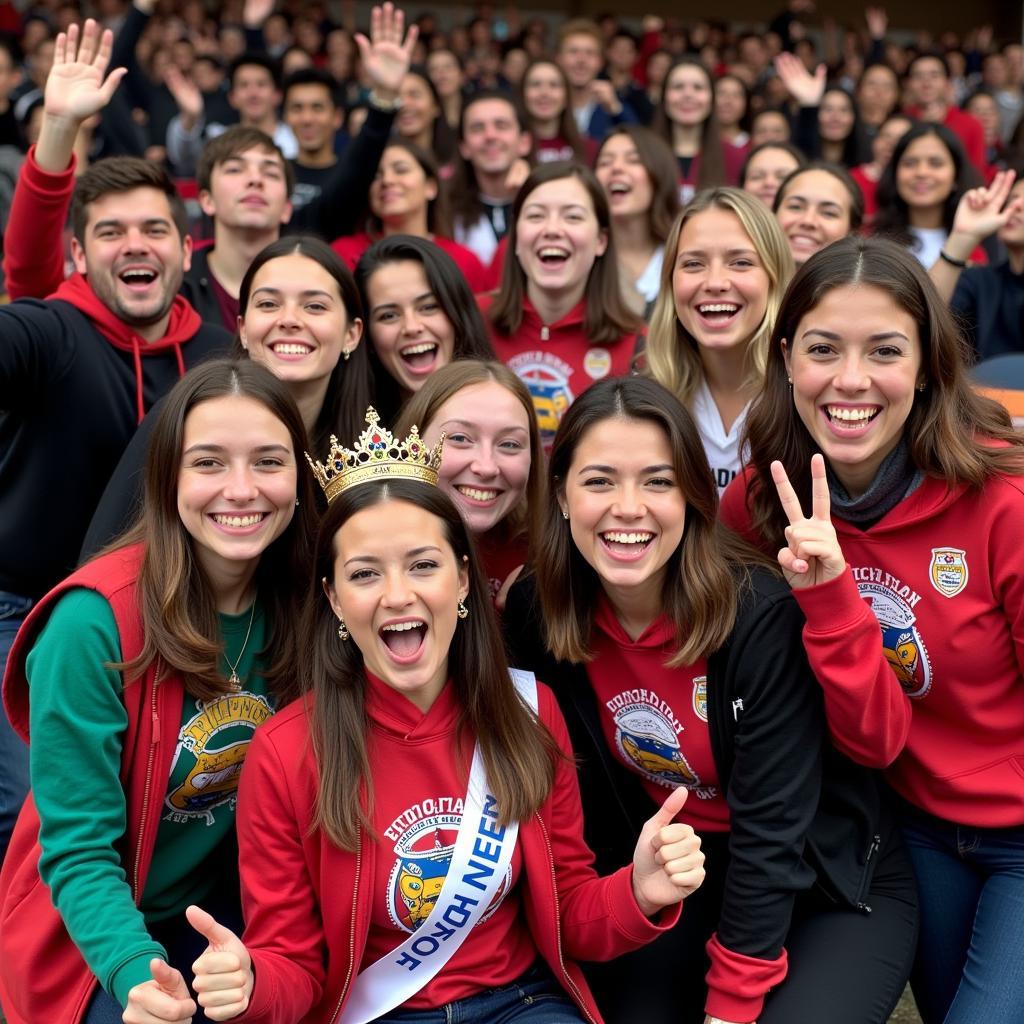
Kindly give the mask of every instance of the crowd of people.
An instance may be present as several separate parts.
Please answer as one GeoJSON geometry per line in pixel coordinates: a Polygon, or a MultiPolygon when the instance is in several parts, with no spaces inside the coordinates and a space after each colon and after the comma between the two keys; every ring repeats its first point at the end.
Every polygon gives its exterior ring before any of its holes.
{"type": "Polygon", "coordinates": [[[0,8],[0,184],[5,302],[0,311],[0,1007],[8,1024],[185,1024],[194,1021],[570,1024],[884,1024],[910,982],[924,1024],[1015,1024],[1024,1001],[1015,955],[1024,934],[1024,625],[1024,440],[1004,408],[972,387],[973,363],[1024,351],[1024,48],[981,29],[900,43],[879,7],[849,28],[819,22],[805,0],[751,31],[661,19],[523,20],[514,8],[448,28],[387,3],[366,12],[294,1],[103,0],[91,19],[71,3],[0,8]]]}

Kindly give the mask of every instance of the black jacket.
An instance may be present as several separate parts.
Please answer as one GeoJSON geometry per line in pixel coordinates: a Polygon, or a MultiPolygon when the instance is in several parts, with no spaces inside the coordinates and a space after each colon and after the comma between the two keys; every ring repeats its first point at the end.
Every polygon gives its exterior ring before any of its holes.
{"type": "MultiPolygon", "coordinates": [[[[0,308],[0,589],[37,599],[75,567],[82,539],[103,489],[137,427],[136,378],[132,354],[113,347],[78,308],[60,300],[23,299],[0,308]]],[[[141,360],[143,395],[147,409],[177,382],[180,370],[173,350],[145,355],[141,360]]],[[[222,329],[205,324],[180,348],[187,368],[207,357],[225,354],[231,337],[222,329]]]]}
{"type": "MultiPolygon", "coordinates": [[[[708,721],[713,756],[730,812],[729,866],[718,929],[719,941],[736,952],[766,959],[778,958],[788,932],[796,893],[814,888],[837,905],[868,911],[866,900],[878,848],[891,833],[890,819],[876,776],[837,754],[828,743],[820,689],[811,675],[802,646],[803,617],[786,584],[759,568],[743,593],[737,621],[726,644],[707,658],[708,721]]],[[[560,662],[547,653],[533,576],[529,574],[512,588],[503,614],[512,665],[531,670],[554,690],[566,720],[579,764],[585,834],[603,873],[629,862],[640,829],[656,808],[636,775],[629,772],[608,748],[601,727],[598,705],[584,666],[560,662]]]]}

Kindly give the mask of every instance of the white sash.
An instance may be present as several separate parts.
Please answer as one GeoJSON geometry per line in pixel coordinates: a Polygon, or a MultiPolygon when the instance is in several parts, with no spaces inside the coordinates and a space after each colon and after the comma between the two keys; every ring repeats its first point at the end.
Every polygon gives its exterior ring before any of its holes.
{"type": "MultiPolygon", "coordinates": [[[[445,880],[435,905],[421,926],[400,945],[358,974],[353,983],[349,997],[338,1024],[367,1024],[404,1003],[428,984],[443,968],[487,909],[507,874],[518,834],[518,823],[499,826],[497,802],[489,789],[478,744],[474,750],[461,822],[445,880]]],[[[510,668],[510,674],[522,700],[537,713],[537,688],[534,673],[510,668]]]]}

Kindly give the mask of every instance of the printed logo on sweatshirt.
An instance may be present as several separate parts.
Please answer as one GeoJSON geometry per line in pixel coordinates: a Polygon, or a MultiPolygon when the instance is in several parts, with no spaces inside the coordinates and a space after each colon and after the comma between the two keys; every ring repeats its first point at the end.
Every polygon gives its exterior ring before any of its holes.
{"type": "MultiPolygon", "coordinates": [[[[434,799],[427,799],[406,809],[384,832],[385,837],[393,841],[396,858],[387,882],[387,905],[389,917],[396,928],[409,933],[415,932],[425,921],[434,907],[446,879],[462,818],[463,802],[461,798],[441,797],[434,799]]],[[[492,916],[509,890],[511,882],[511,864],[508,870],[481,922],[492,916]]]]}
{"type": "Polygon", "coordinates": [[[969,578],[969,572],[966,559],[966,553],[963,549],[947,548],[932,549],[932,558],[929,570],[929,577],[933,586],[939,593],[948,598],[954,598],[965,589],[969,578]]]}
{"type": "Polygon", "coordinates": [[[604,703],[615,723],[615,744],[621,758],[626,764],[651,781],[668,788],[686,787],[695,788],[700,786],[700,780],[687,761],[680,748],[678,737],[684,730],[683,724],[678,721],[670,705],[653,692],[645,689],[632,689],[618,694],[604,703]]]}
{"type": "Polygon", "coordinates": [[[171,787],[165,798],[166,819],[179,823],[203,817],[208,825],[213,825],[215,809],[227,804],[234,808],[240,772],[255,728],[272,715],[273,709],[264,696],[241,692],[222,695],[208,702],[196,701],[197,712],[181,727],[170,773],[171,787]]]}
{"type": "Polygon", "coordinates": [[[573,368],[559,357],[543,351],[523,352],[509,360],[507,364],[524,382],[531,395],[543,445],[546,451],[550,449],[562,416],[575,397],[568,383],[573,375],[573,368]]]}
{"type": "Polygon", "coordinates": [[[694,678],[692,698],[694,712],[704,722],[708,722],[707,703],[707,677],[703,675],[694,678]]]}
{"type": "Polygon", "coordinates": [[[585,372],[592,380],[600,380],[610,373],[612,362],[610,353],[606,348],[596,347],[588,350],[585,354],[583,364],[585,372]]]}
{"type": "Polygon", "coordinates": [[[908,697],[921,698],[927,694],[932,684],[932,673],[929,656],[916,624],[914,609],[920,600],[920,595],[897,578],[882,570],[871,567],[855,567],[853,572],[861,597],[868,601],[880,625],[884,654],[908,697]]]}

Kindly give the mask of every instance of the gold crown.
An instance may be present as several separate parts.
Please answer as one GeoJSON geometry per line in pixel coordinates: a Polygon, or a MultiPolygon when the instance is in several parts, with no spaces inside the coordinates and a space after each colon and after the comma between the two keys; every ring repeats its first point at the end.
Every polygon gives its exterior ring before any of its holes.
{"type": "Polygon", "coordinates": [[[445,435],[442,434],[436,446],[431,450],[420,438],[417,427],[413,426],[408,437],[398,441],[388,429],[379,426],[379,416],[372,406],[367,409],[365,420],[368,425],[359,437],[353,450],[343,447],[333,434],[326,463],[314,462],[307,452],[306,457],[329,502],[344,490],[361,483],[389,477],[418,479],[436,487],[441,463],[445,435]]]}

